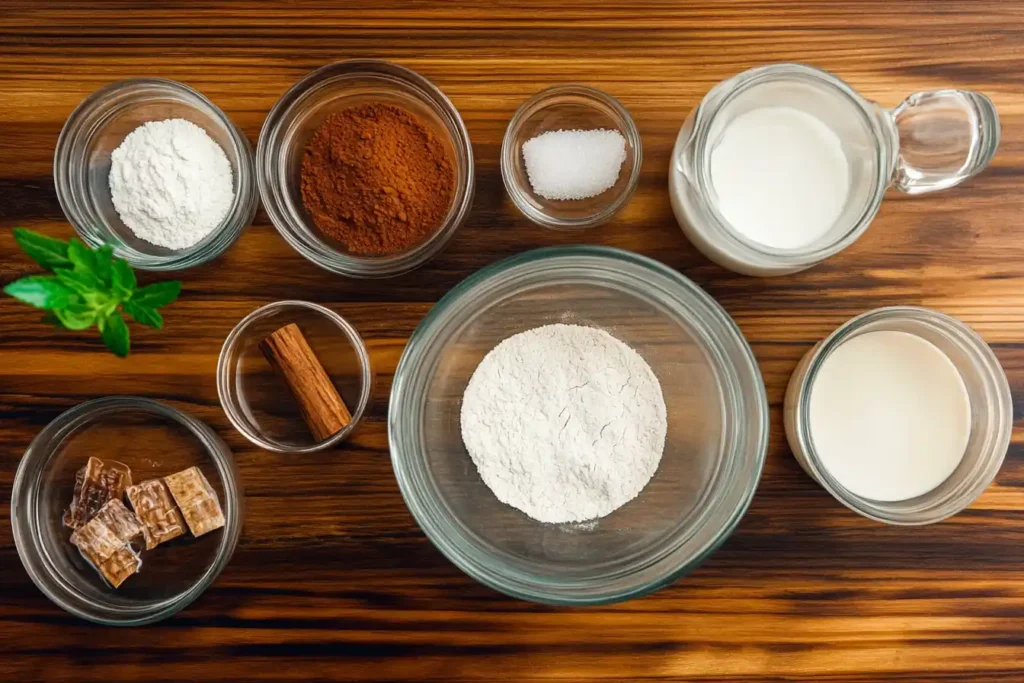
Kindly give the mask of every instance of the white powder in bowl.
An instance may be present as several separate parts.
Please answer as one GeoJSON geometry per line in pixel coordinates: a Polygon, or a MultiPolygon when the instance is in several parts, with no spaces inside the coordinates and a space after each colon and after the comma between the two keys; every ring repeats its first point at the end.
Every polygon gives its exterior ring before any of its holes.
{"type": "Polygon", "coordinates": [[[473,374],[463,396],[461,427],[463,441],[484,482],[499,500],[520,510],[538,521],[552,523],[579,522],[603,517],[636,497],[658,470],[667,435],[667,411],[659,381],[648,364],[636,351],[603,330],[576,325],[552,324],[522,332],[502,341],[484,357],[473,374]]]}
{"type": "Polygon", "coordinates": [[[523,144],[523,153],[528,179],[535,193],[549,200],[580,200],[598,195],[614,186],[626,156],[626,140],[617,130],[596,129],[592,130],[565,130],[549,131],[530,139],[523,144]]]}
{"type": "Polygon", "coordinates": [[[112,153],[109,183],[113,205],[124,223],[138,238],[154,245],[176,250],[189,248],[197,244],[218,227],[228,212],[234,200],[231,165],[223,150],[200,126],[183,119],[168,119],[146,123],[133,130],[112,153]]]}

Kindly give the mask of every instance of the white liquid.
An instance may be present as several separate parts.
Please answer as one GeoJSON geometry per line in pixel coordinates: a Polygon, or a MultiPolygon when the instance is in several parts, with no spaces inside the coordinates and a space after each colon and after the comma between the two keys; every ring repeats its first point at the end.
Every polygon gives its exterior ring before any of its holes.
{"type": "Polygon", "coordinates": [[[754,109],[738,116],[727,125],[711,156],[711,178],[718,201],[717,205],[724,218],[738,231],[750,239],[770,247],[790,250],[810,245],[829,232],[841,214],[849,191],[849,167],[839,138],[832,129],[811,114],[788,107],[773,106],[754,109]]]}
{"type": "Polygon", "coordinates": [[[861,497],[881,501],[899,501],[919,496],[937,487],[953,473],[964,455],[970,433],[971,413],[969,399],[963,380],[951,361],[934,344],[912,334],[894,331],[867,332],[840,345],[823,363],[811,388],[809,414],[811,439],[825,469],[848,490],[861,497]]]}

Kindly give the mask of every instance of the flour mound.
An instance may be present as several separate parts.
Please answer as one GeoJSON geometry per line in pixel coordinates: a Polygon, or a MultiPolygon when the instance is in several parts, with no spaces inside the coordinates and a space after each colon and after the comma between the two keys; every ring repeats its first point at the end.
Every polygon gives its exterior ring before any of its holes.
{"type": "Polygon", "coordinates": [[[637,496],[658,469],[667,434],[667,413],[660,383],[648,364],[633,349],[602,330],[576,325],[554,324],[533,329],[507,338],[488,353],[473,374],[462,399],[461,426],[463,440],[480,476],[499,500],[544,523],[579,522],[603,517],[637,496]]]}
{"type": "Polygon", "coordinates": [[[198,125],[183,119],[167,119],[144,123],[132,131],[112,153],[109,180],[112,203],[124,223],[138,238],[154,245],[176,250],[193,247],[209,235],[227,215],[234,200],[232,167],[223,149],[198,125]]]}

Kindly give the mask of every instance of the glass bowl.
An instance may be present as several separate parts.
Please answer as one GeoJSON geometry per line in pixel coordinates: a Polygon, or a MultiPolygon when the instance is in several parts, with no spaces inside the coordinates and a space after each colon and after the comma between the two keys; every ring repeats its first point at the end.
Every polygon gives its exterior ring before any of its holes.
{"type": "Polygon", "coordinates": [[[94,622],[111,625],[138,625],[159,621],[186,607],[207,589],[230,560],[240,537],[243,517],[243,496],[239,476],[230,450],[209,427],[193,417],[163,403],[139,397],[121,396],[96,399],[79,405],[61,414],[38,434],[19,463],[10,504],[13,533],[20,558],[32,580],[54,603],[75,615],[94,622]],[[198,465],[216,492],[224,512],[225,526],[195,539],[190,533],[144,552],[141,569],[115,590],[107,586],[97,571],[88,564],[69,540],[72,531],[62,525],[62,516],[72,499],[76,473],[91,456],[118,461],[130,466],[133,483],[168,475],[198,465]]]}
{"type": "Polygon", "coordinates": [[[608,221],[627,204],[638,184],[642,159],[642,145],[640,135],[628,111],[613,97],[597,89],[580,85],[561,85],[542,90],[523,103],[510,120],[503,139],[500,166],[505,187],[513,202],[528,219],[544,227],[566,230],[590,228],[608,221]],[[626,156],[614,186],[596,196],[580,200],[549,200],[534,192],[527,175],[523,151],[524,142],[547,131],[593,129],[617,130],[626,140],[626,156]]]}
{"type": "Polygon", "coordinates": [[[346,439],[358,425],[369,404],[373,381],[370,359],[366,347],[356,329],[341,316],[324,306],[303,301],[278,301],[257,309],[241,320],[226,338],[219,357],[217,372],[217,388],[222,407],[235,428],[255,445],[271,451],[285,453],[309,453],[325,449],[346,439]],[[350,411],[352,419],[343,429],[324,440],[316,441],[303,420],[297,404],[286,385],[262,354],[258,344],[275,330],[290,323],[297,324],[350,411]]]}
{"type": "Polygon", "coordinates": [[[713,299],[682,275],[652,260],[618,249],[580,246],[534,250],[487,267],[460,283],[433,308],[410,338],[395,375],[389,412],[389,437],[393,467],[406,504],[428,537],[454,564],[479,581],[511,596],[545,603],[575,605],[611,603],[652,592],[694,568],[725,540],[743,515],[753,495],[764,463],[768,436],[768,406],[762,379],[751,350],[734,322],[713,299]],[[668,433],[660,467],[639,496],[604,518],[571,524],[544,524],[499,501],[479,476],[463,444],[460,427],[461,399],[471,376],[484,355],[508,336],[554,322],[600,327],[639,352],[660,379],[668,414],[668,433]]]}
{"type": "Polygon", "coordinates": [[[474,192],[474,169],[472,148],[467,130],[456,108],[439,89],[417,73],[403,67],[379,60],[354,60],[327,65],[303,77],[281,97],[269,113],[261,132],[257,148],[257,172],[259,189],[267,214],[284,239],[305,258],[330,271],[356,278],[376,278],[396,276],[419,267],[439,252],[464,221],[469,212],[474,192]],[[304,207],[301,196],[301,166],[305,148],[317,129],[330,114],[355,106],[377,102],[391,103],[412,112],[448,146],[456,171],[455,190],[447,216],[429,238],[403,252],[381,256],[354,255],[346,252],[342,246],[321,233],[304,207]]]}
{"type": "Polygon", "coordinates": [[[926,308],[900,306],[877,309],[849,320],[805,354],[790,379],[784,403],[785,427],[788,441],[795,457],[804,470],[842,504],[871,519],[895,525],[922,525],[941,521],[963,510],[978,498],[995,478],[1003,462],[1010,442],[1013,418],[1011,393],[1006,376],[993,352],[979,335],[957,319],[926,308]],[[918,336],[941,350],[958,371],[967,391],[971,412],[971,429],[963,459],[950,476],[939,486],[915,498],[893,502],[876,501],[854,494],[828,473],[815,449],[809,418],[811,393],[818,372],[826,358],[843,343],[861,334],[885,330],[904,332],[918,336]]]}
{"type": "Polygon", "coordinates": [[[123,80],[106,85],[87,97],[70,115],[61,132],[54,155],[54,181],[59,202],[67,218],[83,241],[93,247],[108,243],[114,246],[116,254],[138,269],[160,271],[178,270],[203,264],[217,257],[234,243],[255,215],[258,197],[254,175],[252,149],[244,135],[217,106],[196,90],[172,80],[147,78],[123,80]],[[157,246],[140,239],[124,224],[113,205],[109,186],[110,156],[128,134],[145,122],[180,117],[200,126],[224,151],[232,167],[234,200],[224,219],[209,235],[193,247],[177,251],[157,246]]]}

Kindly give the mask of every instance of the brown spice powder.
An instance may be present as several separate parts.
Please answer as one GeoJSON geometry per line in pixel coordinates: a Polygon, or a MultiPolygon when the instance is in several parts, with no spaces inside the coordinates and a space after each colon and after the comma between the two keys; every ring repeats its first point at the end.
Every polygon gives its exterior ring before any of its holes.
{"type": "Polygon", "coordinates": [[[350,253],[364,255],[385,255],[404,251],[429,237],[447,216],[455,185],[454,166],[448,146],[412,113],[398,106],[378,103],[355,106],[330,115],[316,131],[305,150],[301,171],[301,190],[303,203],[316,225],[325,235],[338,241],[350,253]]]}

